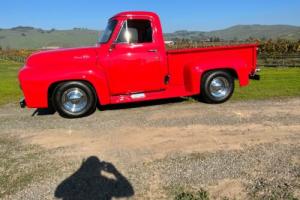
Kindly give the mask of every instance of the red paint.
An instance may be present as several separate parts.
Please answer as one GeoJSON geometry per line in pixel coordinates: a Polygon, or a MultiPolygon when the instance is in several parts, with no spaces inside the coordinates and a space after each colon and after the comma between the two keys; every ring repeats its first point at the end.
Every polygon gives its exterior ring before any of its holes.
{"type": "Polygon", "coordinates": [[[247,45],[186,49],[166,51],[163,38],[161,25],[159,18],[156,14],[149,12],[124,12],[116,15],[109,20],[118,20],[116,27],[107,43],[92,47],[46,51],[39,52],[34,54],[29,57],[25,65],[19,72],[19,79],[26,101],[27,106],[31,108],[43,108],[48,107],[48,93],[51,85],[60,82],[72,80],[80,80],[89,82],[95,89],[101,105],[141,101],[174,97],[195,95],[200,93],[200,81],[203,73],[209,70],[220,69],[229,69],[234,70],[238,77],[241,86],[246,86],[249,82],[249,75],[255,71],[256,67],[256,51],[257,45],[247,45]],[[117,38],[123,23],[128,19],[137,19],[150,20],[153,31],[152,35],[153,39],[153,43],[129,44],[113,44],[117,38]],[[132,98],[134,93],[145,93],[139,98],[132,98]],[[165,85],[165,76],[171,77],[169,83],[165,85]]]}

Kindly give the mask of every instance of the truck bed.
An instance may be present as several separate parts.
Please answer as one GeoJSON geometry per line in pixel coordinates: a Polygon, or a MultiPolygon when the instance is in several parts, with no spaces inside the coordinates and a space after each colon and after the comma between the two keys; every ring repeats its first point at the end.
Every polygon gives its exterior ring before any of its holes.
{"type": "Polygon", "coordinates": [[[188,68],[194,67],[194,70],[203,71],[217,69],[232,69],[238,72],[237,76],[242,76],[240,80],[240,85],[244,86],[248,84],[248,76],[255,71],[256,67],[256,60],[257,44],[242,44],[244,45],[221,46],[211,47],[197,48],[183,49],[167,50],[167,56],[169,68],[169,72],[171,79],[173,85],[180,85],[186,83],[183,85],[191,85],[184,82],[189,81],[189,74],[184,73],[187,71],[192,71],[188,68]]]}
{"type": "Polygon", "coordinates": [[[242,44],[240,45],[233,45],[217,46],[209,47],[191,48],[187,48],[177,49],[167,50],[167,54],[177,54],[192,53],[202,51],[209,51],[224,50],[235,49],[244,48],[248,48],[257,47],[257,44],[242,44]]]}

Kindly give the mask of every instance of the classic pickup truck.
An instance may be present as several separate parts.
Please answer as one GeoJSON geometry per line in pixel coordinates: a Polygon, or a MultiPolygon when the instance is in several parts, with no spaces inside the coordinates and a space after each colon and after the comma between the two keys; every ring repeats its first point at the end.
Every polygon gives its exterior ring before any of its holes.
{"type": "Polygon", "coordinates": [[[107,27],[100,37],[97,45],[93,47],[66,49],[43,51],[35,53],[28,58],[24,67],[19,70],[19,82],[25,98],[19,102],[21,107],[38,108],[54,108],[62,117],[75,118],[85,116],[95,111],[97,105],[117,104],[187,96],[199,96],[205,101],[211,103],[221,103],[227,101],[231,96],[234,90],[234,80],[238,79],[240,86],[245,86],[249,83],[249,79],[260,79],[256,72],[256,63],[257,45],[253,44],[172,50],[166,50],[160,20],[157,14],[150,12],[122,12],[109,19],[107,27]]]}

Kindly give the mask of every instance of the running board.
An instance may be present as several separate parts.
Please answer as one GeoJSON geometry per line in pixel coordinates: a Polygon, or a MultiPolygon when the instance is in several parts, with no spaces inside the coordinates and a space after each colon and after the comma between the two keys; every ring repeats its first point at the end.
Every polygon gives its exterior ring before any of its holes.
{"type": "Polygon", "coordinates": [[[110,99],[110,103],[113,104],[127,103],[134,102],[146,101],[160,99],[164,99],[177,97],[184,96],[191,96],[196,94],[186,91],[184,87],[170,87],[166,90],[163,90],[159,91],[143,93],[137,93],[122,95],[111,96],[110,99]]]}

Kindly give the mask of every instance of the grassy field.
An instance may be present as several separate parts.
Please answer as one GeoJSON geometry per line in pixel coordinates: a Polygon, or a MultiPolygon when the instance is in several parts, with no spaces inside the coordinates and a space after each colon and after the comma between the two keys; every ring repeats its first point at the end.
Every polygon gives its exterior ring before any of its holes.
{"type": "MultiPolygon", "coordinates": [[[[300,68],[282,68],[262,68],[262,71],[260,72],[261,78],[260,82],[255,80],[251,81],[250,85],[246,87],[236,87],[233,97],[233,100],[261,99],[267,99],[279,97],[287,97],[300,96],[300,68]]],[[[236,86],[239,84],[236,82],[236,86]]]]}
{"type": "Polygon", "coordinates": [[[19,68],[23,65],[20,63],[16,63],[18,62],[0,60],[0,105],[1,105],[13,102],[13,103],[18,102],[22,95],[18,84],[17,75],[19,68]]]}
{"type": "MultiPolygon", "coordinates": [[[[251,81],[250,85],[246,87],[237,87],[233,96],[233,100],[265,99],[280,97],[287,97],[300,96],[300,68],[263,68],[261,74],[261,81],[251,81]]],[[[22,63],[0,60],[0,105],[11,103],[17,103],[20,98],[22,94],[19,88],[17,77],[18,70],[22,65],[22,63]]],[[[235,84],[238,86],[238,83],[235,84]]]]}

